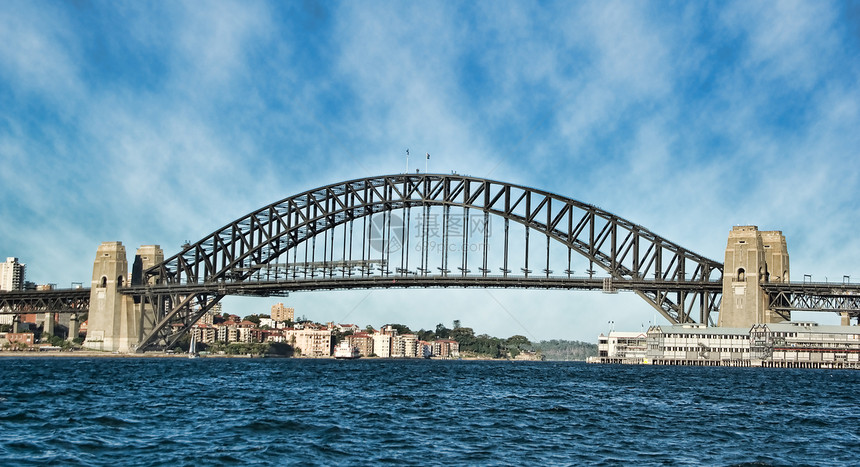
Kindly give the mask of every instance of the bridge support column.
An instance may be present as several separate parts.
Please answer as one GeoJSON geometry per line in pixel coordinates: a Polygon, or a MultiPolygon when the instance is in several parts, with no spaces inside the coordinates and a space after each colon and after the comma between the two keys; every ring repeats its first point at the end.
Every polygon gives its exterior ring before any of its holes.
{"type": "Polygon", "coordinates": [[[44,314],[43,334],[48,334],[55,335],[55,330],[54,313],[50,312],[44,314]]]}
{"type": "Polygon", "coordinates": [[[94,263],[87,336],[83,346],[90,349],[124,353],[131,352],[137,343],[138,335],[138,321],[129,315],[133,312],[131,297],[120,294],[118,290],[126,285],[128,266],[125,248],[121,242],[103,242],[98,249],[94,263]]]}
{"type": "Polygon", "coordinates": [[[780,231],[759,231],[756,226],[735,226],[729,235],[725,258],[723,277],[723,292],[719,315],[718,326],[748,328],[754,324],[775,323],[786,320],[782,316],[768,308],[768,298],[760,286],[766,282],[789,282],[789,263],[786,240],[780,231]]]}
{"type": "MultiPolygon", "coordinates": [[[[132,268],[132,285],[144,285],[143,271],[164,261],[164,254],[159,245],[143,245],[137,250],[132,268]]],[[[138,342],[148,333],[154,328],[158,320],[155,312],[154,305],[146,300],[146,297],[134,297],[134,317],[139,322],[137,340],[138,342]]]]}
{"type": "Polygon", "coordinates": [[[69,318],[67,341],[71,342],[78,337],[79,331],[79,325],[77,319],[77,314],[71,314],[69,318]]]}

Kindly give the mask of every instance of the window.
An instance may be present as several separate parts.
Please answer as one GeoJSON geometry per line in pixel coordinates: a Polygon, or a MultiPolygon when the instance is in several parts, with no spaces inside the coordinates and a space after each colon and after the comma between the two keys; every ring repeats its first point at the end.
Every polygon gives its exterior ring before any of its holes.
{"type": "Polygon", "coordinates": [[[745,271],[743,268],[739,268],[737,272],[737,280],[740,281],[744,281],[745,279],[745,271]]]}

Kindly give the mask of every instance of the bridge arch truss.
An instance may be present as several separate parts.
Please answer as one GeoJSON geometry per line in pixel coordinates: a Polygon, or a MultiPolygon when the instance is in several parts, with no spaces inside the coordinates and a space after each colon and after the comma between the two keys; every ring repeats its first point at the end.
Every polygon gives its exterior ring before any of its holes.
{"type": "Polygon", "coordinates": [[[143,336],[138,349],[169,346],[226,294],[264,295],[293,290],[381,287],[507,287],[601,289],[607,292],[634,291],[672,323],[713,323],[712,315],[719,311],[722,264],[698,255],[638,225],[589,204],[551,193],[519,185],[461,175],[402,174],[355,179],[314,189],[275,202],[230,223],[155,266],[133,274],[131,287],[123,290],[149,305],[142,321],[143,336]]]}

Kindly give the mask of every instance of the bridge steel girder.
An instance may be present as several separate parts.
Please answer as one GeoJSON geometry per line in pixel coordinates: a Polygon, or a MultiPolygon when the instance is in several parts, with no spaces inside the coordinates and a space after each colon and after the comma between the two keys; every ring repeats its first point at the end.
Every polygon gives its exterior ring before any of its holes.
{"type": "Polygon", "coordinates": [[[769,299],[769,308],[787,315],[791,311],[805,311],[847,313],[852,317],[856,318],[860,317],[860,284],[801,283],[775,283],[771,284],[763,284],[762,287],[769,299]]]}
{"type": "Polygon", "coordinates": [[[90,289],[86,289],[65,289],[22,291],[5,291],[0,294],[0,314],[62,313],[85,313],[89,311],[90,289]]]}
{"type": "MultiPolygon", "coordinates": [[[[555,240],[590,261],[589,276],[593,276],[593,265],[597,265],[619,283],[647,280],[655,285],[632,289],[672,323],[694,323],[696,313],[700,322],[712,322],[710,313],[719,311],[719,292],[711,291],[711,284],[722,279],[722,264],[694,253],[642,227],[594,206],[548,192],[523,186],[461,175],[399,174],[359,179],[333,184],[300,193],[264,207],[230,223],[193,244],[185,245],[182,251],[144,272],[144,283],[180,288],[202,284],[235,284],[249,281],[256,271],[307,241],[347,222],[390,211],[432,206],[471,208],[517,223],[555,240]],[[702,284],[697,290],[677,291],[665,285],[678,282],[702,284]]],[[[199,318],[211,301],[220,299],[221,293],[209,294],[187,301],[181,293],[171,295],[169,299],[147,293],[145,300],[157,304],[156,328],[141,340],[141,350],[155,341],[167,342],[172,334],[167,326],[173,316],[182,315],[185,321],[199,318]],[[173,309],[195,305],[198,310],[182,312],[173,309]]]]}

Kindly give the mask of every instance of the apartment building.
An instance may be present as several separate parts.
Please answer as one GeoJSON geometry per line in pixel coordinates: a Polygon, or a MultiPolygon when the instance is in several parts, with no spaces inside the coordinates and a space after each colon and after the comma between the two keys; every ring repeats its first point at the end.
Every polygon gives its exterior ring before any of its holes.
{"type": "Polygon", "coordinates": [[[8,257],[4,263],[0,263],[0,290],[12,291],[15,290],[23,290],[25,281],[25,271],[26,265],[18,262],[18,258],[12,257],[8,257]]]}

